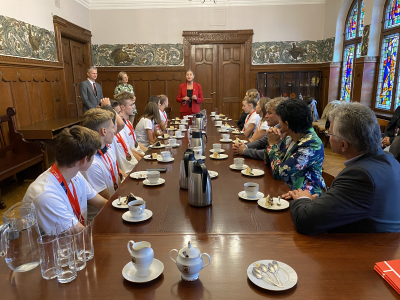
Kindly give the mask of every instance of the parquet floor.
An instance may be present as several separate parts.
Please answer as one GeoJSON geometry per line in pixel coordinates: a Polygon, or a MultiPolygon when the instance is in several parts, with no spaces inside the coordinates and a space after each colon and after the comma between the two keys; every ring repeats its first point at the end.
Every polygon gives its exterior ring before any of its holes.
{"type": "MultiPolygon", "coordinates": [[[[14,204],[22,200],[24,196],[26,191],[33,180],[25,180],[25,182],[21,183],[16,182],[12,180],[8,180],[3,182],[1,192],[3,200],[7,206],[6,209],[0,210],[0,224],[3,224],[3,216],[6,211],[14,204]]],[[[339,155],[332,152],[330,148],[325,148],[324,170],[331,174],[335,176],[344,168],[343,162],[346,161],[344,157],[339,155]]]]}

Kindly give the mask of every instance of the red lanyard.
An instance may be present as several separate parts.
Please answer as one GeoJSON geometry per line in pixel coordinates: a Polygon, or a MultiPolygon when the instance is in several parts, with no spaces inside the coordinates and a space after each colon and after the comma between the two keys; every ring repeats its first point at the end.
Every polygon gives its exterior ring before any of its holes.
{"type": "Polygon", "coordinates": [[[59,183],[59,184],[63,183],[67,193],[68,198],[74,213],[77,218],[82,225],[85,226],[85,220],[82,215],[81,212],[79,203],[75,188],[73,183],[71,180],[72,189],[73,187],[74,197],[72,194],[63,176],[56,165],[54,163],[50,169],[51,174],[52,173],[59,183]]]}
{"type": "Polygon", "coordinates": [[[246,119],[244,127],[246,130],[246,125],[249,120],[251,116],[255,111],[254,111],[249,115],[248,116],[246,119]]]}
{"type": "Polygon", "coordinates": [[[137,141],[136,139],[135,132],[134,132],[132,124],[128,121],[125,121],[125,123],[128,127],[130,130],[134,140],[136,146],[137,141]]]}
{"type": "Polygon", "coordinates": [[[104,155],[101,150],[98,150],[98,151],[101,155],[103,159],[103,161],[107,168],[111,174],[114,185],[114,190],[116,191],[118,189],[118,185],[116,179],[116,178],[113,167],[111,160],[107,153],[104,155]]]}
{"type": "Polygon", "coordinates": [[[131,161],[132,158],[128,150],[127,146],[125,142],[121,136],[119,132],[116,136],[118,140],[121,144],[123,148],[126,155],[126,159],[129,161],[131,161]]]}

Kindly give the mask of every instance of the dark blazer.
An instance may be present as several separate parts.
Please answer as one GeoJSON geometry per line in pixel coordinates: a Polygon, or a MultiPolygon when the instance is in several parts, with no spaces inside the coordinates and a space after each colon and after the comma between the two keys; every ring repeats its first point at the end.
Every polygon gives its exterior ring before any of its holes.
{"type": "Polygon", "coordinates": [[[366,154],[357,159],[340,172],[333,182],[329,190],[313,201],[307,197],[291,201],[290,206],[291,213],[298,232],[311,235],[326,232],[400,232],[400,165],[391,154],[385,154],[380,148],[377,155],[370,155],[366,154]]]}
{"type": "Polygon", "coordinates": [[[83,113],[92,108],[96,108],[97,105],[100,105],[100,100],[104,98],[103,97],[102,89],[100,84],[96,83],[97,97],[95,95],[94,90],[90,82],[86,78],[86,80],[80,83],[79,88],[80,95],[83,105],[83,113]]]}
{"type": "MultiPolygon", "coordinates": [[[[197,95],[197,99],[196,101],[192,101],[192,113],[196,113],[200,112],[200,107],[198,104],[202,103],[204,101],[202,92],[201,85],[196,83],[197,82],[193,82],[193,95],[197,95]]],[[[181,103],[180,112],[187,112],[189,109],[189,103],[187,100],[185,104],[182,103],[184,102],[183,98],[187,96],[187,83],[185,82],[180,85],[178,95],[176,99],[177,102],[181,103]]]]}
{"type": "Polygon", "coordinates": [[[386,128],[386,130],[384,134],[384,137],[389,137],[390,143],[393,143],[393,141],[395,137],[394,135],[396,126],[400,128],[400,105],[396,110],[386,128]]]}

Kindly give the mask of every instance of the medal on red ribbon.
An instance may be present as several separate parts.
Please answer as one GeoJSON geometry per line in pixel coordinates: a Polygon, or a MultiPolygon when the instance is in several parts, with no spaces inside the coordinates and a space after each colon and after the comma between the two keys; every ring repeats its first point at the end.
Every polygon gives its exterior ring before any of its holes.
{"type": "Polygon", "coordinates": [[[98,150],[98,151],[101,155],[103,159],[103,161],[107,168],[111,174],[114,185],[114,190],[116,191],[118,188],[118,186],[116,178],[114,171],[114,169],[110,158],[107,153],[104,155],[101,150],[98,150]]]}

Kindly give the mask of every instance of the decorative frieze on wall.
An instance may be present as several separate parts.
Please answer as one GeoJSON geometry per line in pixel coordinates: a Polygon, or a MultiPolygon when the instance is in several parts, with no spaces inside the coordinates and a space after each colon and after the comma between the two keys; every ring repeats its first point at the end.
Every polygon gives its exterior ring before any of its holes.
{"type": "Polygon", "coordinates": [[[308,40],[300,41],[264,42],[260,43],[260,42],[253,43],[252,64],[257,65],[283,63],[309,63],[328,62],[333,60],[335,37],[323,40],[311,41],[308,40]]]}
{"type": "Polygon", "coordinates": [[[58,61],[56,44],[54,32],[8,17],[0,15],[0,55],[4,55],[51,61],[55,62],[58,61]]]}
{"type": "Polygon", "coordinates": [[[183,52],[183,44],[128,44],[122,45],[123,44],[112,45],[106,44],[96,45],[98,44],[92,46],[93,61],[96,66],[183,66],[184,59],[183,52]]]}

